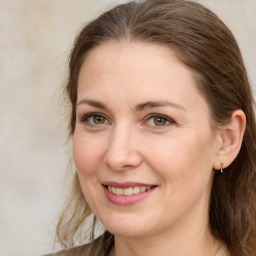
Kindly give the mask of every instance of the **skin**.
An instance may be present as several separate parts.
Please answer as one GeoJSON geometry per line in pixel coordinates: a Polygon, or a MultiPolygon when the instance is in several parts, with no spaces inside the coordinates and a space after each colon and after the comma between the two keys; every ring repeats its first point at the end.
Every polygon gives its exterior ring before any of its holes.
{"type": "MultiPolygon", "coordinates": [[[[208,104],[196,87],[192,71],[179,61],[174,52],[163,46],[145,43],[107,42],[90,51],[85,59],[80,72],[78,84],[77,117],[75,131],[73,135],[73,156],[84,195],[94,213],[107,229],[115,235],[115,245],[110,254],[119,256],[138,255],[159,255],[185,256],[215,255],[222,244],[210,233],[208,216],[209,200],[214,170],[220,166],[222,160],[220,152],[224,152],[223,145],[232,140],[222,131],[214,128],[208,104]],[[137,182],[157,185],[157,187],[148,197],[137,203],[127,206],[115,205],[106,198],[102,185],[105,181],[126,182],[137,182]],[[159,106],[148,104],[139,108],[138,105],[155,101],[165,103],[159,106]],[[160,120],[151,116],[156,113],[167,116],[160,120]],[[89,113],[96,113],[89,117],[89,113]],[[171,105],[165,105],[167,101],[171,105]]],[[[243,128],[237,120],[242,120],[234,116],[234,123],[243,128]]]]}

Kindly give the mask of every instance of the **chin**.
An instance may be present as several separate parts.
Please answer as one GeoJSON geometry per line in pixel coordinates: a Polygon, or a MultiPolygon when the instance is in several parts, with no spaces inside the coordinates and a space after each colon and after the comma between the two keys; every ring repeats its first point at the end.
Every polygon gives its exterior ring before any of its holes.
{"type": "Polygon", "coordinates": [[[153,222],[147,218],[143,218],[143,222],[141,219],[134,218],[134,216],[120,216],[120,213],[117,217],[112,216],[111,220],[109,219],[103,218],[101,221],[105,227],[108,231],[115,235],[130,237],[137,237],[144,236],[151,233],[153,229],[153,222]],[[150,223],[152,224],[150,227],[149,224],[150,223]]]}
{"type": "Polygon", "coordinates": [[[112,227],[107,228],[108,231],[113,234],[118,236],[127,237],[142,237],[147,235],[145,234],[151,233],[146,230],[142,228],[141,229],[137,227],[132,226],[128,227],[124,227],[120,228],[121,227],[116,227],[110,226],[112,227]]]}

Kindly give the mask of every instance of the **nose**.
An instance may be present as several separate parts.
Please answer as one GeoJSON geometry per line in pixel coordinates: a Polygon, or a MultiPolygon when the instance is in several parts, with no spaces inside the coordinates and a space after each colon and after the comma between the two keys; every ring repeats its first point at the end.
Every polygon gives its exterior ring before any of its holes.
{"type": "Polygon", "coordinates": [[[135,168],[141,164],[142,160],[142,156],[139,151],[138,142],[136,138],[135,132],[127,127],[116,127],[112,132],[109,141],[107,149],[105,153],[104,160],[105,164],[113,171],[123,171],[135,168]]]}

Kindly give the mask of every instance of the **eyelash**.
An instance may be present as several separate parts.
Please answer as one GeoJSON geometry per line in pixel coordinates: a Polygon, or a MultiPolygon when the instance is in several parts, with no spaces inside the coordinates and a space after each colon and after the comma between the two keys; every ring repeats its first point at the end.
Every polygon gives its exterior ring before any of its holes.
{"type": "Polygon", "coordinates": [[[89,120],[88,122],[89,118],[97,117],[101,117],[105,119],[105,121],[106,121],[108,122],[103,124],[107,124],[109,123],[107,117],[105,117],[102,113],[92,112],[93,113],[89,113],[82,116],[80,120],[81,122],[85,123],[90,126],[95,126],[104,125],[102,124],[97,124],[93,123],[95,124],[89,122],[89,120]]]}
{"type": "Polygon", "coordinates": [[[159,129],[164,128],[171,125],[176,124],[176,122],[171,118],[163,114],[155,113],[151,114],[146,117],[146,122],[147,122],[151,119],[159,118],[164,120],[165,121],[169,123],[167,124],[161,125],[159,126],[155,125],[151,125],[156,129],[159,129]]]}
{"type": "MultiPolygon", "coordinates": [[[[107,117],[101,113],[96,112],[92,112],[84,115],[81,117],[80,122],[85,123],[90,126],[94,127],[98,127],[102,125],[108,124],[111,122],[109,122],[107,117]],[[104,118],[104,121],[107,121],[107,123],[100,124],[92,123],[89,122],[89,118],[94,118],[92,117],[97,117],[104,118]]],[[[160,129],[177,123],[171,118],[163,114],[155,113],[154,113],[147,116],[146,117],[144,122],[143,123],[144,126],[146,126],[146,123],[150,121],[152,119],[158,118],[163,120],[164,121],[168,122],[168,124],[160,125],[159,126],[155,125],[149,125],[155,128],[153,129],[160,129]]]]}

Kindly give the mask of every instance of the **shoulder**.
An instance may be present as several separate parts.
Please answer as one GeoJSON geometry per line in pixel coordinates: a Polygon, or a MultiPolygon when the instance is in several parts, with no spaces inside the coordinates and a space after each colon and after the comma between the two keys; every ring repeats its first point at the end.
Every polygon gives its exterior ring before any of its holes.
{"type": "Polygon", "coordinates": [[[87,256],[91,256],[89,255],[98,256],[106,256],[109,252],[114,243],[114,239],[113,235],[108,232],[105,232],[105,233],[93,241],[87,244],[75,247],[67,250],[63,250],[58,252],[45,255],[43,256],[82,256],[80,255],[87,256]]]}
{"type": "Polygon", "coordinates": [[[91,251],[92,243],[91,243],[75,247],[67,250],[63,250],[58,252],[52,253],[43,256],[71,256],[90,255],[91,251]]]}

